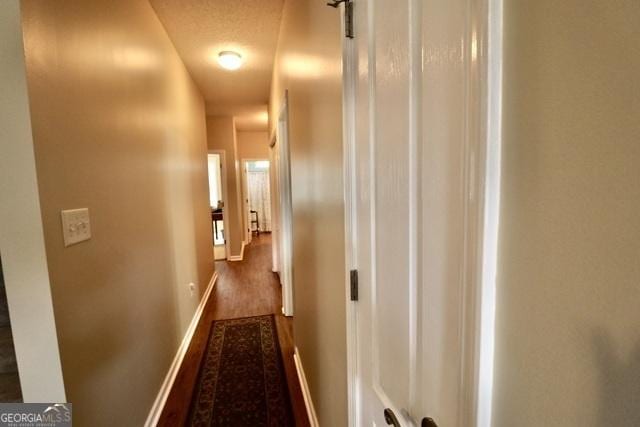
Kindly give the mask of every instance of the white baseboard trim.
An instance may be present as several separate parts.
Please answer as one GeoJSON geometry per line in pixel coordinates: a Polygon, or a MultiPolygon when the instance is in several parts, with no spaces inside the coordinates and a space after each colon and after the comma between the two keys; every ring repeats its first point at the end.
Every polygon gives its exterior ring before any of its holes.
{"type": "Polygon", "coordinates": [[[226,259],[229,261],[242,261],[244,256],[244,252],[246,244],[245,240],[244,242],[243,240],[242,245],[240,255],[231,255],[226,259]]]}
{"type": "Polygon", "coordinates": [[[312,427],[319,427],[319,424],[311,396],[306,378],[297,347],[295,347],[294,352],[294,361],[303,396],[306,408],[309,421],[312,427]]]}
{"type": "Polygon", "coordinates": [[[215,271],[195,312],[193,317],[167,373],[145,423],[144,427],[152,427],[156,426],[183,360],[190,344],[206,304],[214,287],[219,275],[215,271]]]}

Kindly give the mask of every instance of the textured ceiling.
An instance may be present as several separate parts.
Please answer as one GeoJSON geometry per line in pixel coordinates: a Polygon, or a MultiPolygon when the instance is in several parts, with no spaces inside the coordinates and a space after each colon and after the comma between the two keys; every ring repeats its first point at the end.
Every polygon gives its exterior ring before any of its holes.
{"type": "Polygon", "coordinates": [[[169,35],[186,66],[204,96],[208,115],[237,115],[239,127],[245,126],[255,130],[258,125],[256,108],[260,106],[266,110],[282,9],[284,0],[149,0],[169,35]],[[218,53],[225,50],[239,51],[243,58],[243,65],[238,71],[228,71],[221,68],[216,61],[218,53]]]}

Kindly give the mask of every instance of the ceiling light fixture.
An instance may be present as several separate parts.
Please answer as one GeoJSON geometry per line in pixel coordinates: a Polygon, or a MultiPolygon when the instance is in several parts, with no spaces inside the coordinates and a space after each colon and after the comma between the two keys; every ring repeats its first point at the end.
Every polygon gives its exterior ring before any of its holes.
{"type": "Polygon", "coordinates": [[[240,54],[236,52],[230,51],[224,51],[219,53],[218,58],[218,63],[224,68],[228,70],[235,70],[239,69],[242,64],[242,58],[240,54]]]}

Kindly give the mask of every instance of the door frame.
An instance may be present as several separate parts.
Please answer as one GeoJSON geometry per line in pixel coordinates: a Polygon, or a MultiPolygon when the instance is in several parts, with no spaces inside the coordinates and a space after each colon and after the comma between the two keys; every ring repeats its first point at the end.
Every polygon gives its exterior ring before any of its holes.
{"type": "MultiPolygon", "coordinates": [[[[225,247],[225,259],[229,260],[230,254],[230,240],[228,234],[229,228],[228,221],[229,223],[228,212],[228,200],[226,159],[226,150],[222,149],[209,149],[207,154],[217,154],[220,156],[221,174],[221,183],[223,195],[223,219],[225,247]]],[[[214,254],[214,261],[215,259],[215,252],[214,254]]]]}
{"type": "MultiPolygon", "coordinates": [[[[356,93],[358,73],[357,53],[357,45],[356,40],[342,36],[343,87],[342,96],[343,142],[343,173],[345,209],[345,289],[346,311],[347,364],[348,422],[349,427],[357,427],[361,425],[358,415],[357,405],[361,397],[361,391],[358,386],[357,318],[358,312],[356,303],[351,300],[351,270],[357,270],[357,213],[356,208],[357,204],[356,149],[356,93]]],[[[345,34],[344,18],[345,8],[343,4],[340,9],[342,28],[342,34],[345,34]]]]}
{"type": "MultiPolygon", "coordinates": [[[[463,330],[461,336],[463,351],[461,369],[464,394],[460,411],[463,426],[490,427],[493,389],[495,312],[495,304],[500,188],[501,118],[502,96],[502,0],[470,0],[467,30],[468,40],[474,40],[465,52],[476,60],[466,62],[467,97],[465,155],[465,182],[467,194],[474,194],[473,200],[465,199],[465,241],[463,267],[463,330]]],[[[356,210],[358,193],[356,171],[356,95],[358,71],[357,43],[353,39],[342,37],[343,87],[343,154],[345,205],[345,277],[348,401],[348,422],[350,427],[359,426],[358,407],[362,394],[358,382],[357,330],[358,304],[350,299],[350,270],[357,270],[357,214],[356,210]]],[[[409,0],[414,11],[420,9],[419,0],[409,0]]],[[[413,90],[411,102],[417,102],[417,91],[413,90]]],[[[412,64],[412,68],[419,73],[421,64],[412,64]]],[[[340,6],[341,14],[344,19],[344,6],[340,6]]]]}
{"type": "Polygon", "coordinates": [[[282,286],[283,314],[287,316],[293,316],[294,311],[293,292],[293,222],[291,178],[290,155],[289,124],[288,91],[285,90],[279,110],[276,126],[276,149],[278,150],[277,161],[278,184],[279,188],[279,203],[280,207],[278,218],[280,222],[279,233],[279,240],[280,252],[279,256],[280,266],[280,278],[282,286]]]}
{"type": "Polygon", "coordinates": [[[279,212],[279,192],[277,154],[277,138],[274,132],[269,148],[270,171],[271,199],[271,208],[272,248],[272,272],[280,274],[280,233],[279,229],[280,225],[279,212]]]}

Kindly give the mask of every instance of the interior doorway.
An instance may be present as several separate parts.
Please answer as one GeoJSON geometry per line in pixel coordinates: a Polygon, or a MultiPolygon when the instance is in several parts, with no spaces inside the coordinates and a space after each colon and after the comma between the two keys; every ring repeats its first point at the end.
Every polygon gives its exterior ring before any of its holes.
{"type": "Polygon", "coordinates": [[[211,211],[212,231],[212,241],[214,257],[215,260],[222,260],[227,258],[229,252],[226,235],[227,225],[227,219],[224,213],[227,202],[225,163],[225,153],[221,150],[211,150],[208,155],[209,194],[211,211]]]}
{"type": "Polygon", "coordinates": [[[271,196],[270,169],[270,161],[265,159],[243,159],[243,188],[244,198],[243,210],[246,232],[247,232],[246,239],[247,243],[251,242],[253,235],[260,235],[260,233],[270,233],[272,221],[271,196]]]}

